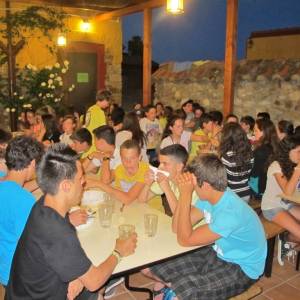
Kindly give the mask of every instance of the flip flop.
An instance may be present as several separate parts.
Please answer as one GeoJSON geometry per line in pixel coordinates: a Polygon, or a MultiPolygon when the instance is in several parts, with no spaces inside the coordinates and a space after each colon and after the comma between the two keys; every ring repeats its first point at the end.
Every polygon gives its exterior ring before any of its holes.
{"type": "Polygon", "coordinates": [[[155,291],[154,289],[153,292],[153,299],[157,296],[161,294],[163,294],[163,296],[162,300],[171,300],[176,297],[176,296],[175,292],[170,288],[168,287],[164,287],[159,290],[155,291]]]}

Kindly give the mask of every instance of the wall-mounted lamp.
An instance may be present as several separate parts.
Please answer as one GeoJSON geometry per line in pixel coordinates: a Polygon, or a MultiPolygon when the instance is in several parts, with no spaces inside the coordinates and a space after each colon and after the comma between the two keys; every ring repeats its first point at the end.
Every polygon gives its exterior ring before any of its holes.
{"type": "Polygon", "coordinates": [[[167,0],[167,12],[174,14],[180,14],[184,12],[183,1],[184,0],[167,0]]]}
{"type": "Polygon", "coordinates": [[[91,30],[91,26],[92,28],[90,21],[88,20],[82,20],[80,24],[80,30],[83,32],[90,32],[91,30]]]}
{"type": "Polygon", "coordinates": [[[66,35],[63,33],[59,33],[57,40],[57,45],[61,47],[62,47],[66,46],[67,42],[66,39],[66,35]]]}

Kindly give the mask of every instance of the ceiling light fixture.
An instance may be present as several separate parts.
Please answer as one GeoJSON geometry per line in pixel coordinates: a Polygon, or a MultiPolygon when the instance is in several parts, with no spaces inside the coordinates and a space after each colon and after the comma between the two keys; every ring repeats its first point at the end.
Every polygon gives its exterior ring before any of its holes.
{"type": "Polygon", "coordinates": [[[80,24],[80,30],[83,32],[90,32],[91,30],[91,24],[89,20],[82,20],[80,24]]]}
{"type": "Polygon", "coordinates": [[[167,12],[174,14],[182,14],[184,12],[183,1],[184,0],[167,0],[167,12]]]}

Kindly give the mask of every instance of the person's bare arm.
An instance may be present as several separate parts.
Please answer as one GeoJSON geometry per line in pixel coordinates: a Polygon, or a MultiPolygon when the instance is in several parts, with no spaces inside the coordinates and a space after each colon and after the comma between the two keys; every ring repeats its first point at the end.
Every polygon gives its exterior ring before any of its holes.
{"type": "Polygon", "coordinates": [[[87,187],[91,188],[93,187],[97,187],[121,201],[123,204],[127,205],[131,203],[135,200],[137,199],[143,188],[145,184],[140,182],[135,183],[130,189],[128,192],[125,192],[117,189],[100,181],[93,180],[88,178],[87,183],[87,187]]]}
{"type": "Polygon", "coordinates": [[[74,281],[69,282],[68,286],[67,299],[69,300],[73,300],[80,294],[84,287],[82,283],[79,279],[72,280],[74,281]]]}
{"type": "Polygon", "coordinates": [[[177,206],[178,201],[174,193],[171,188],[168,177],[167,177],[163,174],[159,172],[157,174],[157,181],[164,193],[165,193],[167,201],[173,214],[174,214],[175,210],[177,206]]]}
{"type": "Polygon", "coordinates": [[[294,170],[292,177],[288,180],[284,177],[282,173],[275,173],[274,175],[276,179],[277,182],[281,188],[284,194],[288,195],[292,195],[295,191],[300,178],[300,166],[297,166],[294,170]]]}
{"type": "Polygon", "coordinates": [[[145,174],[145,184],[142,190],[138,196],[138,201],[144,203],[146,202],[155,196],[155,194],[151,192],[151,185],[153,184],[154,180],[154,174],[152,170],[150,168],[145,174]]]}
{"type": "Polygon", "coordinates": [[[179,243],[183,246],[205,245],[211,243],[220,237],[216,234],[209,230],[208,226],[204,225],[193,231],[193,224],[197,221],[203,218],[203,214],[198,209],[191,207],[191,203],[192,195],[194,188],[196,184],[196,178],[191,173],[185,173],[178,177],[178,184],[180,192],[179,202],[177,208],[177,239],[179,243]]]}
{"type": "Polygon", "coordinates": [[[195,142],[199,142],[208,143],[210,140],[208,136],[206,135],[199,135],[192,133],[191,136],[191,141],[195,142]]]}
{"type": "MultiPolygon", "coordinates": [[[[117,264],[118,260],[116,256],[110,255],[106,260],[97,267],[92,265],[86,273],[79,277],[80,280],[85,287],[90,291],[94,291],[98,289],[108,280],[117,264]]],[[[136,234],[133,234],[129,239],[123,240],[117,239],[115,249],[122,257],[128,256],[134,253],[136,247],[137,239],[136,234]]]]}
{"type": "Polygon", "coordinates": [[[100,176],[100,180],[104,183],[106,184],[110,184],[113,181],[114,177],[114,171],[110,169],[110,160],[108,159],[104,160],[103,160],[101,168],[100,176]]]}

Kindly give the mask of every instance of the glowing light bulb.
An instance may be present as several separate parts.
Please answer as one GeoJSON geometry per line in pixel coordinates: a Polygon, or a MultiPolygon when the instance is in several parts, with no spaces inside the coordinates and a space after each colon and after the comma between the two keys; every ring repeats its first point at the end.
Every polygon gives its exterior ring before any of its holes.
{"type": "Polygon", "coordinates": [[[167,0],[167,12],[174,14],[180,14],[184,12],[183,5],[183,0],[167,0]]]}
{"type": "Polygon", "coordinates": [[[83,20],[80,24],[80,30],[83,32],[90,32],[91,30],[91,23],[87,20],[83,20]]]}
{"type": "Polygon", "coordinates": [[[63,34],[59,34],[57,40],[57,45],[63,47],[64,45],[65,47],[67,42],[66,40],[66,36],[63,34]]]}

